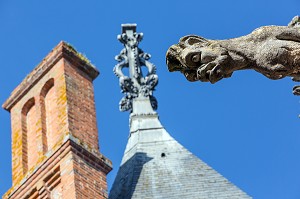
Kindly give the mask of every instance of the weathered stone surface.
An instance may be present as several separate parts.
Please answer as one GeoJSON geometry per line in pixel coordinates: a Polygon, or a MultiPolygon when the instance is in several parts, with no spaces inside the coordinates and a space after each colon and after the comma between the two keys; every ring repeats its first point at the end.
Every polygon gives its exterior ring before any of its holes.
{"type": "Polygon", "coordinates": [[[286,26],[266,26],[258,28],[248,35],[236,38],[225,40],[211,40],[195,35],[189,35],[180,39],[179,43],[170,47],[167,52],[166,58],[169,71],[181,71],[189,81],[199,81],[215,83],[223,78],[230,77],[234,71],[238,70],[253,69],[271,79],[279,79],[288,76],[294,77],[299,76],[300,70],[300,19],[298,15],[286,26]]]}

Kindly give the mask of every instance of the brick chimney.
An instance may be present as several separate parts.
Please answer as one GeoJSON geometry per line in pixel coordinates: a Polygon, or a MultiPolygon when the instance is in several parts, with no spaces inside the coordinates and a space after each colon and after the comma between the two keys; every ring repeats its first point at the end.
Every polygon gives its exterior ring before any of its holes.
{"type": "Polygon", "coordinates": [[[75,198],[107,198],[107,191],[106,176],[112,168],[111,162],[99,152],[98,134],[94,98],[93,81],[99,74],[98,70],[81,54],[68,44],[61,41],[44,59],[22,82],[13,92],[2,107],[11,113],[12,139],[12,188],[7,191],[3,198],[19,199],[26,198],[66,198],[70,199],[75,198]]]}

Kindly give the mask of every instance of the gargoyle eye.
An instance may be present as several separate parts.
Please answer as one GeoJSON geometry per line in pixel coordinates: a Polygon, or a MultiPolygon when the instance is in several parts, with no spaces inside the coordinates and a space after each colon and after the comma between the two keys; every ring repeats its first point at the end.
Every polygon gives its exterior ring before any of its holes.
{"type": "Polygon", "coordinates": [[[184,57],[183,61],[184,65],[188,68],[194,68],[198,66],[199,66],[199,65],[201,61],[201,52],[190,52],[192,53],[184,54],[183,52],[183,57],[184,57]]]}
{"type": "Polygon", "coordinates": [[[196,54],[192,56],[191,59],[192,61],[196,63],[200,61],[201,61],[201,57],[200,54],[196,54]]]}

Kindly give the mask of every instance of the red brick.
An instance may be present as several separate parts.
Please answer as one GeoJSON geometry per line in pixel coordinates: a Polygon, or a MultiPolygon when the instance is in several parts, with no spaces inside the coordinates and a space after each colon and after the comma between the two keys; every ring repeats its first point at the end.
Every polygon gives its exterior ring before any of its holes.
{"type": "Polygon", "coordinates": [[[64,198],[107,198],[106,174],[111,170],[111,162],[99,152],[97,128],[93,86],[92,81],[98,76],[98,72],[85,58],[66,43],[61,42],[49,54],[23,81],[12,93],[8,100],[3,104],[3,108],[11,112],[12,134],[12,170],[13,186],[2,198],[6,198],[42,198],[53,197],[53,193],[64,198]]]}

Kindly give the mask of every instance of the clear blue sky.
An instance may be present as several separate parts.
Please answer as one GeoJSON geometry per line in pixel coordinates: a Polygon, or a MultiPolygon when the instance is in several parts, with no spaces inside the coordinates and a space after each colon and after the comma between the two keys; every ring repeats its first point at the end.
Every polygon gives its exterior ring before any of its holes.
{"type": "MultiPolygon", "coordinates": [[[[169,46],[178,42],[179,38],[188,34],[196,34],[212,39],[223,39],[241,36],[249,33],[256,28],[265,25],[287,25],[294,15],[299,15],[300,0],[288,0],[216,1],[176,0],[132,1],[99,1],[95,0],[83,1],[75,0],[53,1],[29,0],[25,1],[17,0],[0,0],[0,6],[0,59],[1,75],[0,98],[1,104],[7,99],[10,93],[35,66],[62,40],[72,43],[77,50],[85,54],[100,71],[101,75],[94,81],[101,152],[113,161],[114,169],[108,176],[109,189],[116,174],[128,138],[128,113],[119,113],[118,104],[122,97],[117,79],[111,71],[116,63],[114,57],[123,47],[116,38],[120,32],[122,23],[138,23],[138,32],[144,32],[144,39],[140,45],[142,49],[152,55],[151,61],[158,67],[159,83],[155,94],[159,104],[158,111],[161,121],[169,133],[188,149],[250,195],[258,199],[300,199],[300,120],[298,116],[300,112],[300,98],[292,95],[292,87],[296,84],[288,78],[273,81],[253,71],[237,71],[232,78],[223,80],[213,85],[199,82],[193,83],[187,82],[180,73],[168,73],[165,62],[165,54],[169,46]]],[[[0,110],[1,131],[0,144],[1,157],[0,166],[0,196],[11,187],[11,141],[10,116],[8,112],[0,110]]]]}

